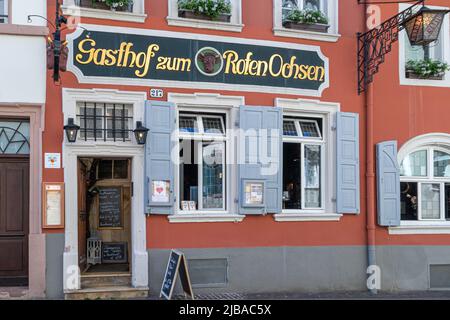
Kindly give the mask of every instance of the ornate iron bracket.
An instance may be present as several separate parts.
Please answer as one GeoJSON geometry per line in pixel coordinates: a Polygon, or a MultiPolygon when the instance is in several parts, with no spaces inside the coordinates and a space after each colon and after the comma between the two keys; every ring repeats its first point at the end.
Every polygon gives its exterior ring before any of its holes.
{"type": "Polygon", "coordinates": [[[404,29],[403,24],[416,13],[417,8],[424,5],[425,0],[420,0],[405,10],[387,20],[377,27],[364,33],[357,33],[358,49],[358,94],[360,94],[366,90],[368,84],[370,84],[373,80],[374,75],[379,71],[379,65],[385,61],[385,55],[392,50],[392,44],[397,41],[399,32],[404,29]]]}

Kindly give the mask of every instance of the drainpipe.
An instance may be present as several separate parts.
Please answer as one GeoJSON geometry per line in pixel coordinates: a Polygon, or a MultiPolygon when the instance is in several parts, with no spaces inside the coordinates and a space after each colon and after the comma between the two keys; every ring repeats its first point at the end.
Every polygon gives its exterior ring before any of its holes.
{"type": "MultiPolygon", "coordinates": [[[[374,106],[373,97],[373,83],[369,83],[365,92],[366,125],[366,175],[365,173],[366,181],[366,205],[367,219],[366,223],[367,233],[367,258],[368,266],[372,266],[376,265],[376,242],[375,231],[376,227],[375,222],[376,218],[375,213],[375,180],[374,157],[374,153],[373,122],[373,110],[374,106]]],[[[365,15],[366,19],[364,23],[366,31],[369,31],[368,26],[366,22],[369,17],[368,8],[368,4],[365,4],[365,15]]],[[[370,293],[375,294],[377,293],[377,289],[369,289],[370,293]]]]}

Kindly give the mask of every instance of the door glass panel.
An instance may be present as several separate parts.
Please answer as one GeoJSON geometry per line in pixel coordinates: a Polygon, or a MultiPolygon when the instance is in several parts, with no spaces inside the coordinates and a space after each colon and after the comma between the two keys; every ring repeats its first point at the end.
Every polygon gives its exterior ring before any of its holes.
{"type": "Polygon", "coordinates": [[[0,154],[30,154],[29,144],[30,132],[30,126],[28,121],[16,120],[0,120],[0,154]]]}
{"type": "Polygon", "coordinates": [[[204,209],[223,209],[224,197],[223,183],[224,175],[223,169],[224,169],[224,143],[203,143],[203,166],[202,170],[203,178],[203,200],[202,204],[204,209]]]}
{"type": "Polygon", "coordinates": [[[422,219],[440,219],[440,184],[424,183],[421,186],[421,209],[422,219]]]}

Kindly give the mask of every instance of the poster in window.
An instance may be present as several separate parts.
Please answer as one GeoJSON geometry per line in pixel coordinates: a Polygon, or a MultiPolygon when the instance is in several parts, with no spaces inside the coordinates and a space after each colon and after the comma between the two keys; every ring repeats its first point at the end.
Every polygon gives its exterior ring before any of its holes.
{"type": "Polygon", "coordinates": [[[245,185],[245,204],[250,205],[261,205],[263,204],[264,184],[263,182],[246,182],[245,185]]]}
{"type": "Polygon", "coordinates": [[[170,182],[168,181],[152,181],[152,202],[161,203],[168,203],[170,200],[170,182]]]}
{"type": "Polygon", "coordinates": [[[54,183],[50,184],[44,183],[43,188],[43,228],[64,228],[64,187],[63,183],[54,183]]]}

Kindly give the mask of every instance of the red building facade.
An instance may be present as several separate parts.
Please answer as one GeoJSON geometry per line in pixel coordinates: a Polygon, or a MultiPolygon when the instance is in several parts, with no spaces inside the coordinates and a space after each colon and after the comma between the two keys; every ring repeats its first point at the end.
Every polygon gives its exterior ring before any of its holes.
{"type": "MultiPolygon", "coordinates": [[[[160,289],[170,249],[179,249],[187,255],[195,292],[255,292],[367,290],[369,248],[375,248],[371,263],[378,267],[382,290],[422,290],[446,286],[445,276],[449,271],[448,244],[446,151],[450,144],[445,105],[450,96],[448,71],[440,80],[406,78],[406,61],[423,59],[424,52],[410,46],[402,32],[367,91],[358,96],[356,32],[365,32],[367,22],[377,11],[366,13],[367,6],[345,1],[298,1],[299,10],[315,2],[329,19],[327,32],[288,28],[283,22],[289,14],[290,3],[279,0],[231,0],[230,22],[184,18],[173,0],[136,1],[127,9],[90,8],[64,2],[62,8],[64,15],[80,16],[80,29],[64,31],[69,50],[68,71],[61,74],[61,83],[56,86],[48,73],[43,153],[60,153],[61,168],[43,168],[43,183],[65,183],[64,212],[65,228],[46,228],[47,294],[54,297],[86,289],[86,274],[106,264],[93,265],[88,241],[101,240],[103,244],[125,244],[124,273],[130,276],[129,286],[156,294],[160,289]],[[252,128],[279,129],[279,154],[273,158],[278,172],[268,176],[253,173],[254,167],[231,161],[250,154],[252,141],[231,132],[252,128]],[[393,171],[401,186],[395,193],[400,214],[387,223],[383,220],[390,211],[378,212],[385,200],[376,179],[388,170],[379,164],[384,161],[376,152],[377,143],[396,140],[390,156],[396,160],[393,171]],[[71,117],[81,127],[76,143],[69,143],[62,128],[71,117]],[[138,145],[132,132],[139,120],[149,129],[146,146],[138,145]],[[190,163],[179,153],[183,141],[201,161],[190,163]],[[117,222],[112,208],[103,210],[102,203],[111,204],[115,191],[120,200],[117,222]],[[162,57],[182,58],[191,60],[167,60],[166,69],[157,69],[156,60],[162,57]],[[222,65],[204,59],[219,54],[222,65]],[[172,133],[172,129],[178,129],[178,136],[168,139],[172,133]],[[174,158],[165,158],[174,147],[174,158]],[[214,143],[209,142],[208,133],[214,134],[214,143]]],[[[450,62],[449,19],[446,15],[438,44],[430,48],[433,59],[450,62]]],[[[395,3],[380,6],[381,22],[406,8],[395,3]]],[[[448,7],[447,0],[426,1],[429,6],[448,7]]],[[[55,10],[54,0],[48,3],[49,17],[55,10]]]]}

